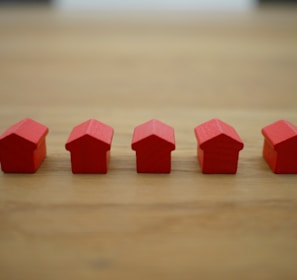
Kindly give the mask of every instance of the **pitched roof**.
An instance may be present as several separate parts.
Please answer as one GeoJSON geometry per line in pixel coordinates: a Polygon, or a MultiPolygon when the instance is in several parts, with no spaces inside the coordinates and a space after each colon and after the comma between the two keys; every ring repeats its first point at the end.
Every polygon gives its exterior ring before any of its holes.
{"type": "Polygon", "coordinates": [[[283,144],[287,141],[294,138],[295,138],[297,142],[297,126],[296,126],[289,122],[285,120],[279,120],[267,126],[262,129],[262,133],[267,140],[275,147],[278,147],[283,144]]]}
{"type": "Polygon", "coordinates": [[[113,128],[97,120],[93,119],[90,119],[74,127],[67,141],[66,146],[67,150],[73,144],[78,141],[83,137],[85,136],[89,136],[95,140],[98,140],[104,144],[105,144],[107,149],[110,148],[113,136],[113,128]]]}
{"type": "Polygon", "coordinates": [[[137,148],[138,144],[144,141],[149,139],[149,137],[154,136],[161,140],[163,140],[169,146],[171,150],[175,150],[175,140],[174,131],[173,127],[170,126],[158,120],[154,119],[151,120],[146,122],[136,127],[135,127],[132,139],[132,149],[133,149],[137,148]]]}
{"type": "Polygon", "coordinates": [[[234,142],[235,147],[239,149],[240,151],[243,147],[243,143],[241,139],[233,127],[226,123],[218,119],[212,119],[199,125],[195,128],[195,133],[197,140],[199,144],[202,149],[204,148],[213,142],[216,138],[220,138],[219,140],[221,141],[230,140],[234,142]]]}
{"type": "Polygon", "coordinates": [[[34,149],[38,146],[39,141],[45,136],[46,136],[48,132],[48,128],[42,124],[33,120],[34,119],[26,118],[8,128],[0,137],[0,142],[4,141],[4,140],[9,138],[12,137],[15,139],[21,140],[25,140],[27,146],[34,149]]]}

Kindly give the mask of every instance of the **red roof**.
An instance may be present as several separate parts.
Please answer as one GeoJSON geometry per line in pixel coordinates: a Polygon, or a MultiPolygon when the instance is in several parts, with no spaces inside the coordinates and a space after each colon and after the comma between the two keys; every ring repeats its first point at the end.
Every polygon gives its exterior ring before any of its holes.
{"type": "Polygon", "coordinates": [[[208,121],[199,125],[195,128],[195,134],[198,142],[201,148],[202,149],[210,147],[215,144],[223,142],[232,142],[232,148],[235,148],[239,150],[243,149],[243,143],[241,139],[233,127],[226,123],[218,119],[212,119],[208,121]]]}
{"type": "Polygon", "coordinates": [[[134,131],[132,141],[132,149],[135,149],[145,141],[149,141],[153,137],[165,142],[170,151],[175,149],[175,140],[174,131],[173,127],[170,126],[158,120],[154,119],[153,119],[140,125],[135,128],[134,131]]]}
{"type": "Polygon", "coordinates": [[[267,126],[262,129],[262,133],[267,140],[276,148],[277,148],[286,143],[290,140],[295,140],[297,143],[297,126],[296,126],[289,122],[285,120],[280,120],[278,121],[273,123],[267,126]]]}
{"type": "Polygon", "coordinates": [[[110,149],[111,144],[113,136],[113,128],[99,121],[94,119],[90,119],[74,127],[67,141],[66,145],[66,149],[71,149],[71,146],[81,139],[83,137],[88,136],[92,138],[97,141],[99,141],[105,146],[107,150],[110,149]]]}
{"type": "Polygon", "coordinates": [[[45,126],[29,118],[26,118],[8,128],[0,137],[0,143],[5,141],[6,145],[11,143],[15,145],[15,141],[22,141],[22,145],[26,146],[33,149],[37,148],[38,145],[41,139],[42,139],[46,136],[48,132],[48,128],[45,126]]]}

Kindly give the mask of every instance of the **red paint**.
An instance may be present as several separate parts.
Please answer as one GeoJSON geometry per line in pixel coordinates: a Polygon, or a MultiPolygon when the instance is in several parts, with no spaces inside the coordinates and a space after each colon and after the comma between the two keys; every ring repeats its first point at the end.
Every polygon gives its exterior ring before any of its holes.
{"type": "Polygon", "coordinates": [[[138,173],[170,173],[171,169],[171,151],[175,150],[175,142],[174,129],[170,126],[164,123],[154,119],[137,126],[134,130],[131,148],[136,151],[136,164],[138,173]]]}
{"type": "Polygon", "coordinates": [[[105,124],[94,119],[91,119],[75,127],[74,127],[69,137],[65,146],[66,150],[70,151],[71,155],[71,164],[73,173],[107,173],[108,169],[109,158],[111,146],[113,135],[113,128],[105,124]]]}
{"type": "Polygon", "coordinates": [[[262,133],[264,137],[263,156],[274,173],[283,174],[297,174],[297,127],[291,123],[285,120],[280,120],[267,126],[262,129],[262,133]]]}
{"type": "Polygon", "coordinates": [[[237,133],[233,127],[226,123],[218,119],[213,119],[197,126],[194,131],[198,142],[197,149],[197,156],[203,173],[214,174],[235,174],[237,171],[239,151],[243,149],[244,145],[242,141],[237,133]]]}
{"type": "Polygon", "coordinates": [[[35,173],[46,156],[46,144],[45,139],[49,129],[45,126],[29,118],[26,118],[8,128],[0,137],[0,158],[2,171],[6,173],[35,173]]]}

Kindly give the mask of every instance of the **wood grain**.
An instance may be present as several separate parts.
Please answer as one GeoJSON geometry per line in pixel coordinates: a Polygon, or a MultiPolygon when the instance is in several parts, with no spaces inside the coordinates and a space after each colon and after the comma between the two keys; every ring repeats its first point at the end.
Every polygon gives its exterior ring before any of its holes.
{"type": "Polygon", "coordinates": [[[263,139],[260,131],[262,127],[278,119],[286,119],[297,125],[297,79],[297,10],[263,10],[245,15],[206,16],[202,15],[155,17],[108,16],[101,14],[72,14],[32,8],[28,10],[2,9],[0,15],[0,126],[1,133],[10,125],[24,117],[31,117],[48,126],[50,130],[47,139],[48,157],[35,175],[0,174],[0,279],[297,279],[297,181],[295,175],[274,175],[261,156],[263,139]],[[245,143],[245,148],[240,154],[238,173],[234,175],[203,175],[197,163],[194,127],[215,116],[233,125],[245,143]],[[96,118],[115,128],[109,173],[105,175],[71,175],[69,154],[64,146],[72,127],[88,118],[96,118]],[[135,170],[135,153],[131,149],[132,132],[135,126],[151,118],[158,118],[175,128],[176,150],[172,154],[172,174],[137,174],[135,170]]]}

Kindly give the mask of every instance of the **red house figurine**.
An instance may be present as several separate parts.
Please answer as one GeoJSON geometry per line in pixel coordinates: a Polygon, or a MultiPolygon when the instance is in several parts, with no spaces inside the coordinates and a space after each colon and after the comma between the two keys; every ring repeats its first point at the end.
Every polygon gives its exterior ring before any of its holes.
{"type": "Polygon", "coordinates": [[[45,126],[29,118],[26,118],[8,128],[0,137],[0,159],[2,171],[6,173],[35,173],[46,156],[46,143],[45,139],[49,129],[45,126]]]}
{"type": "Polygon", "coordinates": [[[194,131],[198,142],[197,151],[197,156],[203,173],[214,174],[235,174],[237,171],[239,151],[243,149],[244,145],[242,141],[237,133],[233,127],[222,121],[218,119],[213,119],[197,126],[194,131]]]}
{"type": "Polygon", "coordinates": [[[131,148],[136,151],[136,157],[137,173],[170,173],[171,169],[171,151],[175,150],[175,142],[174,129],[166,124],[154,119],[137,126],[134,130],[131,148]]]}
{"type": "Polygon", "coordinates": [[[267,126],[262,129],[262,133],[264,137],[263,156],[274,173],[283,174],[297,174],[297,127],[291,123],[285,120],[280,120],[267,126]]]}
{"type": "Polygon", "coordinates": [[[111,146],[113,135],[113,128],[105,124],[94,119],[89,120],[84,122],[73,128],[65,146],[66,150],[70,151],[71,156],[72,173],[107,173],[111,146]]]}

